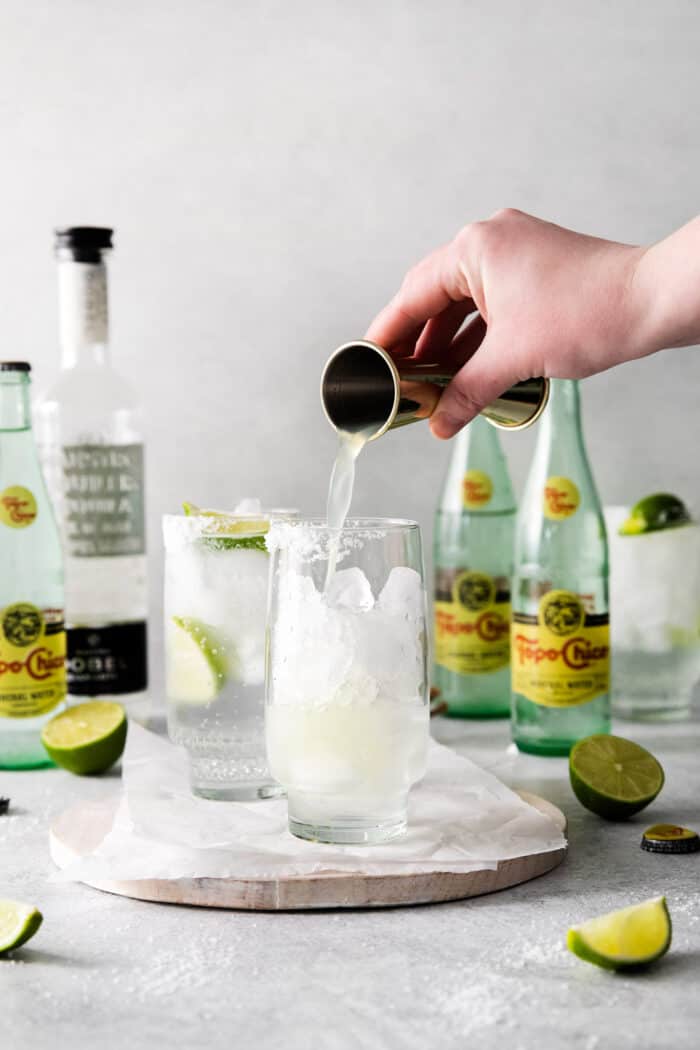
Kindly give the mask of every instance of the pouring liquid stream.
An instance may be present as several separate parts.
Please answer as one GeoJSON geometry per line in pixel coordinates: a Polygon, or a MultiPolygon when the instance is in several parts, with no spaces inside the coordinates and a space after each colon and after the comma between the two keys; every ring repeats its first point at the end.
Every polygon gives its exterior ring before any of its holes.
{"type": "Polygon", "coordinates": [[[356,460],[375,428],[370,427],[353,432],[339,431],[339,445],[330,480],[327,504],[327,525],[330,530],[337,530],[337,535],[333,537],[329,546],[328,564],[325,585],[327,589],[335,573],[341,532],[350,508],[354,485],[356,460]]]}

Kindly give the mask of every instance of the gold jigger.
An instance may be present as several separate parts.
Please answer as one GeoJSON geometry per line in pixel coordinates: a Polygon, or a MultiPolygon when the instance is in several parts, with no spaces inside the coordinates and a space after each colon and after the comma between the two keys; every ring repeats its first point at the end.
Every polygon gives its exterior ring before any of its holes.
{"type": "MultiPolygon", "coordinates": [[[[323,369],[321,381],[321,400],[326,417],[336,430],[352,433],[365,430],[368,434],[367,440],[374,440],[391,429],[431,417],[443,389],[458,371],[458,365],[451,371],[443,366],[416,362],[410,359],[392,358],[383,348],[369,341],[358,340],[341,345],[331,356],[323,369]]],[[[549,379],[536,378],[515,384],[480,413],[495,427],[506,430],[524,429],[537,420],[546,406],[549,394],[549,379]]]]}

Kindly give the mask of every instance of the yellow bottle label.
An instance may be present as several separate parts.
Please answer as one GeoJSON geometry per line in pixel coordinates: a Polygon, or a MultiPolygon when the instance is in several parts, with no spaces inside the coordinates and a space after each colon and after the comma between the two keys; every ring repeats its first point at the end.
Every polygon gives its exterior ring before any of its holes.
{"type": "Polygon", "coordinates": [[[483,508],[490,502],[493,494],[493,484],[491,478],[485,473],[479,470],[474,469],[466,471],[462,484],[463,504],[466,509],[471,510],[483,508]]]}
{"type": "Polygon", "coordinates": [[[576,513],[580,503],[580,493],[575,483],[566,477],[558,476],[551,476],[546,481],[543,498],[544,516],[551,520],[558,521],[564,520],[576,513]]]}
{"type": "Polygon", "coordinates": [[[510,655],[509,627],[510,623],[510,594],[507,579],[496,579],[486,574],[468,571],[456,573],[453,578],[449,600],[443,599],[447,574],[444,569],[439,576],[435,604],[435,662],[449,670],[466,675],[491,673],[509,665],[510,655]]]}
{"type": "Polygon", "coordinates": [[[587,614],[579,595],[563,590],[553,590],[541,597],[537,616],[514,613],[511,631],[512,655],[512,690],[541,706],[564,708],[584,703],[609,692],[609,617],[607,613],[587,614]]]}
{"type": "Polygon", "coordinates": [[[30,525],[35,521],[38,511],[36,500],[30,490],[22,486],[9,486],[0,493],[0,523],[10,528],[24,528],[30,525]]]}
{"type": "Polygon", "coordinates": [[[0,611],[0,716],[16,718],[29,718],[44,714],[59,704],[66,694],[66,673],[65,666],[66,640],[62,612],[58,610],[41,610],[28,603],[16,603],[0,611]]]}

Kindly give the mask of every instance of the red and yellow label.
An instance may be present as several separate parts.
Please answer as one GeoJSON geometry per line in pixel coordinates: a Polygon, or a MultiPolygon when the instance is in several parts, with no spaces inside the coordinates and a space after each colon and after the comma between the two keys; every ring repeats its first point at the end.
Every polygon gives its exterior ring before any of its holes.
{"type": "Polygon", "coordinates": [[[607,613],[588,614],[580,597],[572,592],[556,590],[543,595],[536,616],[514,613],[511,631],[513,691],[542,706],[562,708],[585,703],[609,692],[609,617],[607,613]]]}
{"type": "Polygon", "coordinates": [[[30,490],[22,486],[9,486],[0,493],[0,523],[10,528],[24,528],[32,524],[36,519],[38,510],[35,498],[30,490]]]}
{"type": "Polygon", "coordinates": [[[575,483],[566,477],[558,476],[552,476],[547,479],[544,491],[543,504],[545,516],[551,520],[558,521],[564,520],[576,513],[580,503],[580,493],[575,483]]]}
{"type": "Polygon", "coordinates": [[[435,618],[435,661],[439,665],[457,673],[467,675],[491,673],[509,665],[510,655],[510,594],[506,580],[498,585],[494,578],[486,574],[467,571],[456,574],[452,586],[451,600],[441,600],[442,589],[438,590],[434,604],[435,618]]]}
{"type": "Polygon", "coordinates": [[[463,478],[462,485],[463,504],[465,509],[472,510],[483,508],[490,502],[493,494],[493,484],[491,478],[485,473],[479,470],[471,469],[466,472],[463,478]]]}
{"type": "Polygon", "coordinates": [[[55,610],[41,610],[28,603],[16,603],[0,611],[0,716],[15,718],[30,718],[46,713],[62,701],[66,693],[66,673],[65,668],[66,638],[61,611],[55,610]]]}

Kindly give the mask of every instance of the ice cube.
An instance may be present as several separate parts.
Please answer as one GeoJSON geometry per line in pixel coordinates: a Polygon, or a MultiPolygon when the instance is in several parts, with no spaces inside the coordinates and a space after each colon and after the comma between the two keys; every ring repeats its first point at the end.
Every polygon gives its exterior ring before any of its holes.
{"type": "Polygon", "coordinates": [[[233,514],[246,516],[253,515],[258,515],[262,514],[262,508],[261,501],[256,498],[247,497],[239,502],[234,509],[233,514]]]}
{"type": "Polygon", "coordinates": [[[332,608],[349,610],[355,612],[368,612],[374,605],[374,598],[370,583],[361,569],[355,567],[348,569],[336,571],[330,581],[325,593],[328,605],[332,608]]]}
{"type": "Polygon", "coordinates": [[[392,569],[385,585],[381,592],[377,601],[377,608],[392,615],[399,616],[412,620],[417,620],[422,617],[424,610],[424,592],[420,574],[412,568],[400,566],[392,569]]]}

